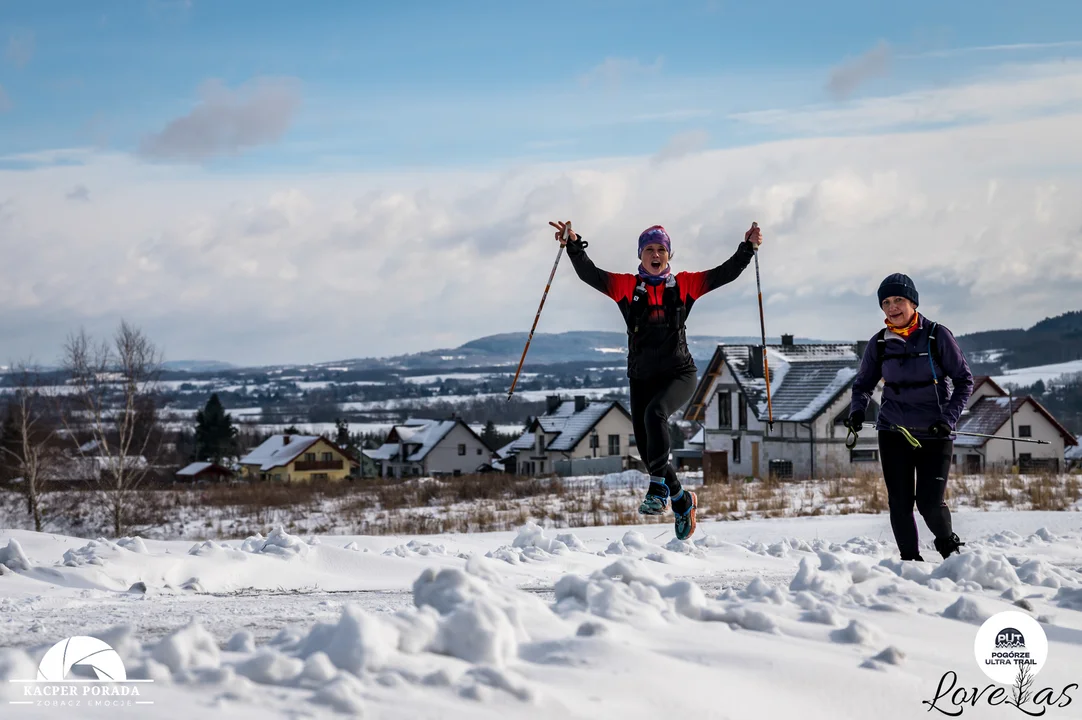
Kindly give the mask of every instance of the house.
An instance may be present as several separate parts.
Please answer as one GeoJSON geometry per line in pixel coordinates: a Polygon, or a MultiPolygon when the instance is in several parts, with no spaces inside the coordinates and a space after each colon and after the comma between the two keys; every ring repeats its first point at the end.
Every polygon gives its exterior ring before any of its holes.
{"type": "Polygon", "coordinates": [[[186,482],[218,482],[231,479],[234,474],[231,470],[215,463],[207,462],[195,462],[175,472],[176,480],[186,482]]]}
{"type": "Polygon", "coordinates": [[[317,480],[345,480],[359,463],[344,450],[323,436],[279,434],[272,436],[239,460],[243,475],[248,480],[268,480],[284,482],[299,482],[317,480]]]}
{"type": "Polygon", "coordinates": [[[526,431],[515,441],[501,450],[505,466],[514,465],[508,471],[520,475],[537,475],[556,474],[565,475],[619,472],[639,461],[630,414],[619,401],[590,401],[584,396],[577,396],[572,400],[565,400],[559,396],[549,396],[546,400],[546,412],[531,421],[526,431]]]}
{"type": "Polygon", "coordinates": [[[1076,437],[1076,444],[1070,447],[1065,449],[1065,466],[1067,471],[1072,471],[1082,469],[1082,434],[1076,437]]]}
{"type": "Polygon", "coordinates": [[[376,463],[379,476],[386,477],[433,476],[453,476],[476,473],[489,466],[492,459],[492,451],[471,427],[458,418],[446,420],[413,420],[403,424],[393,426],[383,444],[377,449],[364,451],[366,455],[376,463]]]}
{"type": "MultiPolygon", "coordinates": [[[[879,461],[875,432],[862,433],[852,451],[845,446],[847,431],[843,424],[848,416],[852,386],[866,342],[850,344],[794,344],[792,335],[783,335],[781,345],[766,345],[766,363],[761,346],[719,345],[706,368],[685,411],[684,419],[701,424],[704,432],[702,455],[704,483],[739,477],[773,477],[799,479],[844,475],[879,461]],[[769,409],[764,364],[771,377],[769,409]],[[771,408],[774,425],[770,429],[771,408]]],[[[871,422],[877,418],[882,387],[876,387],[866,415],[871,422]]]]}
{"type": "Polygon", "coordinates": [[[1030,472],[1038,470],[1061,471],[1068,461],[1067,451],[1078,447],[1078,440],[1032,396],[1012,396],[989,377],[979,377],[974,380],[974,391],[956,429],[961,432],[1045,440],[1049,444],[1040,444],[960,435],[955,439],[953,462],[963,473],[974,474],[993,469],[1009,469],[1016,464],[1021,472],[1030,472]]]}

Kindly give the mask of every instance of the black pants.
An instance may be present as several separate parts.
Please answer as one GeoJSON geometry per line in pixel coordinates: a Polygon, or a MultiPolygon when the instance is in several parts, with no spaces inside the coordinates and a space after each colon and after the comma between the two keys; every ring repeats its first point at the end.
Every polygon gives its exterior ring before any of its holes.
{"type": "Polygon", "coordinates": [[[945,502],[945,493],[953,450],[953,441],[949,439],[933,440],[920,439],[921,448],[913,448],[901,433],[881,430],[878,436],[881,459],[888,496],[891,525],[902,559],[907,560],[915,559],[919,553],[917,525],[913,513],[914,504],[936,539],[949,537],[952,533],[951,514],[945,502]]]}
{"type": "Polygon", "coordinates": [[[645,380],[630,379],[630,396],[631,414],[638,451],[650,475],[656,478],[664,478],[670,495],[676,495],[682,487],[669,460],[671,444],[669,432],[669,417],[690,400],[697,386],[696,369],[692,369],[677,375],[665,375],[645,380]]]}

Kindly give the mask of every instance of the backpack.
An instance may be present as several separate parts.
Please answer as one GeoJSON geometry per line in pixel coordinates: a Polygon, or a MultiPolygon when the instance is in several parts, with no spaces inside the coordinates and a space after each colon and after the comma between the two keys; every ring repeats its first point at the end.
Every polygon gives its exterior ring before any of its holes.
{"type": "MultiPolygon", "coordinates": [[[[929,332],[928,347],[927,352],[911,352],[890,356],[898,358],[921,357],[928,356],[932,374],[932,380],[919,382],[885,383],[886,385],[891,386],[896,390],[905,387],[923,387],[929,385],[938,385],[938,375],[936,369],[937,364],[942,365],[937,342],[936,333],[938,326],[938,322],[933,322],[929,332]]],[[[882,328],[877,335],[875,357],[881,376],[882,364],[885,355],[886,337],[887,328],[882,328]]]]}

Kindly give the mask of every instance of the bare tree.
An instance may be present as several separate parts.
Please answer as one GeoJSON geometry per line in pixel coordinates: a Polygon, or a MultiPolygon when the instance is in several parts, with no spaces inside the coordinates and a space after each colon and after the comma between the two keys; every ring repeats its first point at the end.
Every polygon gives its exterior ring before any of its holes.
{"type": "Polygon", "coordinates": [[[83,330],[70,336],[65,346],[63,365],[70,378],[73,390],[66,423],[85,463],[91,465],[112,517],[114,533],[119,536],[124,529],[125,511],[131,501],[131,495],[145,479],[150,468],[147,459],[154,437],[160,440],[161,434],[147,431],[147,404],[157,389],[162,369],[162,355],[156,346],[141,330],[122,320],[112,340],[96,342],[83,330]],[[79,427],[89,436],[90,442],[79,444],[79,427]]]}
{"type": "Polygon", "coordinates": [[[42,485],[56,467],[58,456],[56,445],[57,435],[57,425],[47,400],[45,387],[40,370],[29,364],[15,365],[12,373],[14,393],[9,403],[0,446],[0,458],[21,480],[21,489],[26,498],[28,515],[33,519],[35,531],[41,532],[43,525],[41,498],[42,485]]]}

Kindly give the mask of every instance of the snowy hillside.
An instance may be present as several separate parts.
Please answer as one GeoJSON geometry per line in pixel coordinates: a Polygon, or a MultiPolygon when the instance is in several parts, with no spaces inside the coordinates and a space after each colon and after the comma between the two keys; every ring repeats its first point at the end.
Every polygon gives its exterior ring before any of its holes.
{"type": "MultiPolygon", "coordinates": [[[[558,534],[528,524],[517,532],[419,537],[295,537],[282,532],[228,543],[85,539],[0,530],[0,646],[0,680],[32,678],[45,649],[67,636],[94,632],[118,651],[131,679],[153,679],[138,688],[156,718],[328,717],[411,718],[867,718],[926,717],[925,700],[956,714],[949,686],[984,688],[989,683],[974,659],[974,639],[981,621],[999,611],[1015,610],[1039,619],[1049,640],[1048,660],[1037,676],[1027,710],[1037,712],[1033,697],[1070,697],[1082,663],[1082,537],[1078,513],[956,513],[956,529],[970,544],[947,561],[904,565],[895,559],[886,515],[702,524],[691,543],[675,541],[668,526],[585,528],[558,534]]],[[[4,717],[56,717],[57,708],[9,706],[4,717]]],[[[1003,717],[1010,708],[990,708],[984,698],[963,717],[1003,717]]],[[[79,717],[116,717],[119,709],[82,707],[79,717]]],[[[17,700],[26,684],[4,682],[5,700],[17,700]]],[[[1047,717],[1078,717],[1073,706],[1048,709],[1047,717]]]]}

